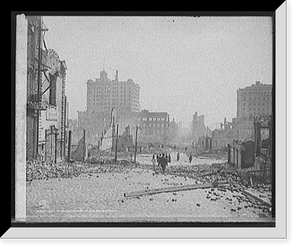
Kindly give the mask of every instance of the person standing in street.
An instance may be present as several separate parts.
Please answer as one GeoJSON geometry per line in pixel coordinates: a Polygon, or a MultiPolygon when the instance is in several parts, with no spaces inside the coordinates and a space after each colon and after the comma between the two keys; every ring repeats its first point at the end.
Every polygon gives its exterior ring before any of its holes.
{"type": "Polygon", "coordinates": [[[171,155],[169,153],[168,158],[168,162],[171,163],[171,155]]]}
{"type": "Polygon", "coordinates": [[[189,157],[189,161],[191,164],[192,160],[192,155],[190,155],[189,157]]]}
{"type": "Polygon", "coordinates": [[[161,163],[161,154],[159,155],[157,155],[157,163],[158,163],[157,167],[159,167],[161,163]]]}
{"type": "Polygon", "coordinates": [[[178,151],[177,156],[177,161],[181,160],[180,159],[180,155],[178,151]]]}
{"type": "Polygon", "coordinates": [[[164,175],[165,171],[167,164],[167,154],[165,157],[163,152],[161,159],[160,160],[160,164],[162,168],[162,172],[164,175]]]}
{"type": "Polygon", "coordinates": [[[151,162],[152,160],[153,168],[154,172],[156,173],[155,167],[156,165],[155,155],[153,154],[152,158],[151,162]]]}

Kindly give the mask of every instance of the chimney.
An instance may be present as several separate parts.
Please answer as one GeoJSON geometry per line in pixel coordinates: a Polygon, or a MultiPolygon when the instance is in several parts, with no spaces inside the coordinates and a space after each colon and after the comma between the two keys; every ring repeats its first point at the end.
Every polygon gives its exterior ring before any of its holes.
{"type": "Polygon", "coordinates": [[[116,70],[115,79],[115,81],[118,81],[118,70],[116,70]]]}

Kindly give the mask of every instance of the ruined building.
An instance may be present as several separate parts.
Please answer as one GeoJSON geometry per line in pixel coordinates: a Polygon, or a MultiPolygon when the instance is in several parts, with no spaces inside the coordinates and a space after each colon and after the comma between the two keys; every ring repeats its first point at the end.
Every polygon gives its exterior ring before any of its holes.
{"type": "Polygon", "coordinates": [[[46,43],[44,39],[45,33],[48,29],[40,16],[27,16],[27,58],[25,63],[27,66],[27,99],[26,122],[26,158],[55,162],[59,159],[64,159],[66,146],[66,137],[67,123],[68,105],[67,98],[65,94],[66,78],[66,73],[67,67],[65,61],[61,60],[55,51],[47,48],[46,43]]]}

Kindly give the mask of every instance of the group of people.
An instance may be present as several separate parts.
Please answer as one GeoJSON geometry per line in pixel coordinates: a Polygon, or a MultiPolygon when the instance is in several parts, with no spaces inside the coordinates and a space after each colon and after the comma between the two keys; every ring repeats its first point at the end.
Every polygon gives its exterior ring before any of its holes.
{"type": "MultiPolygon", "coordinates": [[[[156,173],[156,167],[160,167],[162,168],[162,172],[164,175],[166,168],[166,167],[171,161],[171,156],[170,154],[166,154],[162,153],[163,154],[153,154],[152,159],[153,169],[156,173]]],[[[192,161],[192,155],[188,155],[189,163],[193,162],[192,161]]],[[[177,156],[177,161],[181,160],[180,159],[180,154],[178,151],[177,156]]]]}
{"type": "Polygon", "coordinates": [[[170,154],[166,154],[162,153],[163,154],[156,154],[158,155],[153,154],[152,158],[153,168],[156,173],[156,161],[157,163],[157,167],[161,166],[160,167],[162,168],[162,172],[164,175],[166,168],[166,167],[171,161],[171,156],[170,154]]]}

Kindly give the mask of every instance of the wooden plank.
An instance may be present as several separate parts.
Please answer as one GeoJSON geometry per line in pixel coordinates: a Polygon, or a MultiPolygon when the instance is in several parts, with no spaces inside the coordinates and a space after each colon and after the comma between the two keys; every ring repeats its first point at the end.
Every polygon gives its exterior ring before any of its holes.
{"type": "Polygon", "coordinates": [[[271,203],[266,201],[263,199],[257,196],[246,190],[245,189],[242,193],[247,196],[251,197],[256,200],[265,205],[269,207],[272,207],[271,203]]]}
{"type": "Polygon", "coordinates": [[[136,197],[149,195],[161,193],[165,193],[172,192],[189,190],[202,189],[213,187],[214,187],[218,185],[230,184],[227,182],[218,182],[217,184],[211,183],[200,184],[190,185],[178,186],[174,187],[170,187],[154,189],[146,190],[142,191],[138,191],[129,193],[124,193],[124,197],[136,197]]]}

